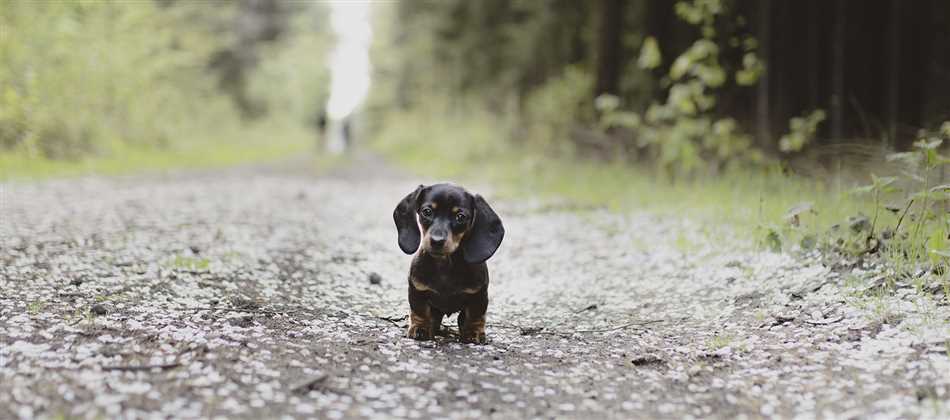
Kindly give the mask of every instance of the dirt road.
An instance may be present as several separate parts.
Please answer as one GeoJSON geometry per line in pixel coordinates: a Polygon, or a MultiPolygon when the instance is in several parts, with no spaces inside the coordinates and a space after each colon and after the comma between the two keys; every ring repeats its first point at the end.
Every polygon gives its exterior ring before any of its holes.
{"type": "Polygon", "coordinates": [[[449,338],[430,343],[404,339],[408,258],[398,250],[390,213],[398,200],[422,180],[389,171],[354,166],[331,175],[265,169],[0,184],[0,418],[202,417],[251,418],[295,417],[584,418],[889,417],[948,416],[950,310],[924,288],[900,287],[893,293],[876,293],[874,270],[832,271],[813,259],[761,252],[724,228],[671,215],[580,210],[532,197],[502,200],[483,190],[508,229],[505,241],[489,263],[491,279],[487,346],[462,345],[449,338]]]}

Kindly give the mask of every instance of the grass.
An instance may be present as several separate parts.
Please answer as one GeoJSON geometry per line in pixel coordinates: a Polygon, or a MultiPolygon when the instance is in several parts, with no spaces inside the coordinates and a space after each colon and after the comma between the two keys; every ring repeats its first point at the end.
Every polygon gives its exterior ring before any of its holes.
{"type": "Polygon", "coordinates": [[[712,351],[717,351],[722,349],[731,345],[735,339],[734,335],[728,334],[718,334],[708,339],[707,343],[707,347],[712,351]]]}
{"type": "MultiPolygon", "coordinates": [[[[663,177],[650,170],[622,163],[587,160],[541,155],[526,142],[513,146],[503,142],[507,130],[503,124],[491,122],[493,117],[487,114],[471,113],[459,118],[433,118],[428,112],[416,113],[405,112],[385,120],[373,144],[377,150],[423,178],[445,179],[468,184],[491,184],[495,195],[510,198],[537,195],[565,200],[579,207],[601,207],[618,211],[638,210],[667,214],[681,214],[711,226],[726,226],[764,246],[769,232],[775,232],[783,248],[790,249],[807,236],[815,237],[825,234],[831,226],[845,223],[847,217],[858,213],[873,214],[873,204],[869,199],[848,194],[855,182],[819,180],[784,175],[777,169],[743,169],[723,172],[714,177],[675,180],[663,177]],[[804,202],[809,203],[814,210],[800,214],[797,227],[785,221],[788,210],[804,202]]],[[[878,226],[895,224],[897,216],[889,213],[880,215],[878,226]]],[[[677,240],[677,245],[687,251],[690,247],[689,239],[677,240]]]]}
{"type": "Polygon", "coordinates": [[[67,314],[64,319],[68,320],[70,325],[75,325],[79,323],[84,321],[88,322],[93,320],[95,317],[91,310],[87,307],[85,308],[78,308],[74,310],[72,314],[67,314]]]}
{"type": "Polygon", "coordinates": [[[177,269],[200,271],[207,270],[210,266],[210,260],[206,258],[200,258],[176,255],[171,263],[171,267],[177,269]]]}
{"type": "Polygon", "coordinates": [[[194,135],[163,147],[143,145],[134,145],[118,142],[102,147],[103,151],[98,154],[72,160],[49,159],[30,155],[21,150],[11,151],[0,151],[0,181],[17,180],[35,180],[72,177],[87,175],[119,175],[139,172],[223,167],[241,164],[275,161],[312,152],[316,139],[313,132],[302,128],[290,129],[285,127],[260,126],[248,128],[247,132],[233,136],[229,133],[209,134],[205,136],[194,135]]]}
{"type": "Polygon", "coordinates": [[[31,315],[37,315],[46,307],[46,303],[41,301],[33,301],[27,304],[27,312],[31,315]]]}

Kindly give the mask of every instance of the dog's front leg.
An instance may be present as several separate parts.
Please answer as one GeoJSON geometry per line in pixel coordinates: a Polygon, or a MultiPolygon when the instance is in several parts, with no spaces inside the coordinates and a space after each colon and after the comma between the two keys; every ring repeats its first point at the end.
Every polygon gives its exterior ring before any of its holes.
{"type": "MultiPolygon", "coordinates": [[[[406,336],[418,340],[431,340],[436,332],[434,322],[434,314],[433,308],[429,305],[426,293],[418,290],[410,284],[409,289],[409,294],[410,314],[409,318],[410,322],[406,336]]],[[[441,323],[441,316],[439,316],[439,323],[441,323]]]]}
{"type": "Polygon", "coordinates": [[[472,343],[483,344],[487,342],[485,331],[485,316],[488,304],[487,287],[485,287],[477,294],[473,296],[470,301],[462,310],[458,318],[460,340],[465,343],[472,343]]]}

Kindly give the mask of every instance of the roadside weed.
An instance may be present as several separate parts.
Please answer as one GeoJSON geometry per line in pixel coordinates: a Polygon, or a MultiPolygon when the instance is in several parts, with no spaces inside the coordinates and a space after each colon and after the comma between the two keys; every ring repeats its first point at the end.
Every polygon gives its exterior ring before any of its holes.
{"type": "Polygon", "coordinates": [[[203,271],[208,269],[210,265],[210,260],[206,258],[199,258],[180,255],[176,255],[171,263],[171,267],[177,269],[199,271],[203,271]]]}
{"type": "Polygon", "coordinates": [[[45,302],[39,301],[33,301],[27,304],[27,312],[31,315],[36,315],[40,313],[46,306],[45,302]]]}

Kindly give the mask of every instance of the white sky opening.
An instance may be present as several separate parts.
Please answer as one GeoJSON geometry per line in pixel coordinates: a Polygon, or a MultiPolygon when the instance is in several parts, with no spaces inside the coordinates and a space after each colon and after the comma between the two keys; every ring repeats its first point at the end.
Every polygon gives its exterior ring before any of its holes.
{"type": "Polygon", "coordinates": [[[370,20],[371,1],[350,0],[330,1],[330,21],[332,30],[336,38],[336,44],[329,58],[330,74],[331,78],[329,99],[327,105],[327,116],[332,120],[341,120],[354,112],[362,103],[368,94],[370,83],[370,67],[369,52],[372,35],[370,20]]]}

